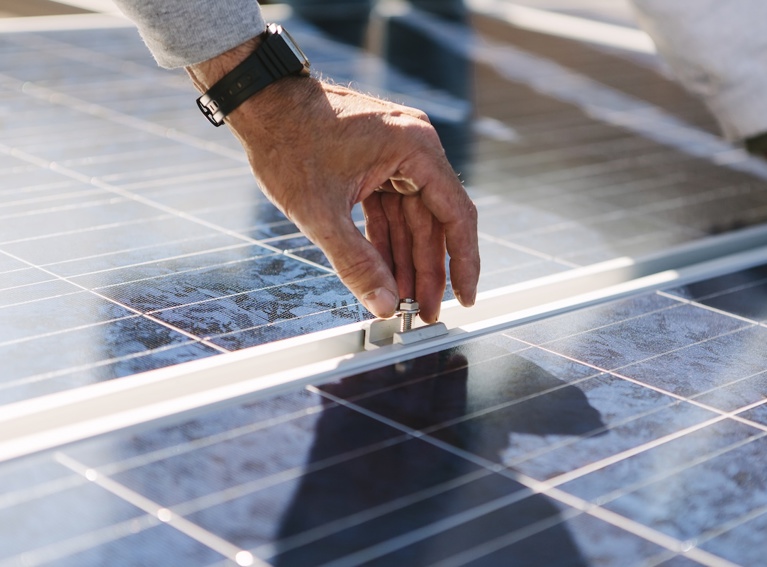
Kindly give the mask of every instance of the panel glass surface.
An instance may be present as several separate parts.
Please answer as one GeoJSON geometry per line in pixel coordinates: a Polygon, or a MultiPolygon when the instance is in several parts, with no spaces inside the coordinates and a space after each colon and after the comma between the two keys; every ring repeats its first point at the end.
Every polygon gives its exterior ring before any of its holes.
{"type": "Polygon", "coordinates": [[[767,269],[761,267],[675,289],[638,295],[513,328],[439,352],[353,376],[207,412],[177,424],[119,432],[0,466],[0,523],[3,527],[0,565],[239,565],[549,565],[553,566],[714,565],[759,565],[764,549],[767,501],[763,456],[767,448],[767,353],[767,328],[760,320],[706,304],[711,294],[730,295],[735,306],[745,304],[767,269]]]}

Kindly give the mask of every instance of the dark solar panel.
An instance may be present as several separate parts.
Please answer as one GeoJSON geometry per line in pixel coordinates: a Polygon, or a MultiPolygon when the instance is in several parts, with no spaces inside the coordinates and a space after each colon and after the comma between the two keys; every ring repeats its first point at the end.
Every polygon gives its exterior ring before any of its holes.
{"type": "Polygon", "coordinates": [[[644,294],[528,324],[442,351],[348,378],[210,412],[180,424],[116,434],[0,466],[5,492],[0,498],[6,536],[0,548],[5,558],[52,559],[57,564],[94,565],[110,561],[165,563],[181,556],[190,565],[225,564],[223,555],[247,565],[249,553],[271,565],[605,565],[757,565],[767,513],[761,461],[767,434],[764,399],[766,328],[755,321],[686,298],[701,290],[748,296],[751,283],[761,281],[763,267],[689,285],[679,291],[644,294]],[[47,518],[34,529],[10,518],[47,518]],[[77,514],[68,513],[68,502],[77,503],[77,514]]]}

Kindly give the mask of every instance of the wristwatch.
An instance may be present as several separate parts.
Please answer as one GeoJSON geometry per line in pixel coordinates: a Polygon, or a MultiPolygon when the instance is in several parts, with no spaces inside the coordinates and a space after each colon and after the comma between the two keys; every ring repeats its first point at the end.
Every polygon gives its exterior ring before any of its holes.
{"type": "Polygon", "coordinates": [[[224,123],[224,118],[233,111],[246,100],[280,78],[292,75],[309,75],[310,62],[286,30],[277,24],[269,24],[262,36],[263,40],[257,49],[241,63],[197,99],[197,105],[209,121],[217,127],[224,123]]]}

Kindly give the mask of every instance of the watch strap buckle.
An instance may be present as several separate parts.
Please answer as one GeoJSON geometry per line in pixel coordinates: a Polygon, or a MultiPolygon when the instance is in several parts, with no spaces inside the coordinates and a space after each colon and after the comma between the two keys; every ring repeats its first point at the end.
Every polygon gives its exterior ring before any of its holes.
{"type": "Polygon", "coordinates": [[[225,115],[220,110],[218,102],[206,93],[196,99],[197,106],[202,113],[213,125],[217,127],[221,126],[224,122],[225,115]]]}

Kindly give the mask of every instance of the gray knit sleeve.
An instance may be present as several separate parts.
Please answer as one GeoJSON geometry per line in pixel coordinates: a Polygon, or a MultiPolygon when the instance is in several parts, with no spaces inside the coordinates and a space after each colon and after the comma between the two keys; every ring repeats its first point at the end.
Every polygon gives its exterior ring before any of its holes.
{"type": "Polygon", "coordinates": [[[263,32],[266,27],[257,0],[114,0],[120,10],[137,25],[143,39],[160,66],[170,68],[186,66],[212,58],[263,32]]]}

